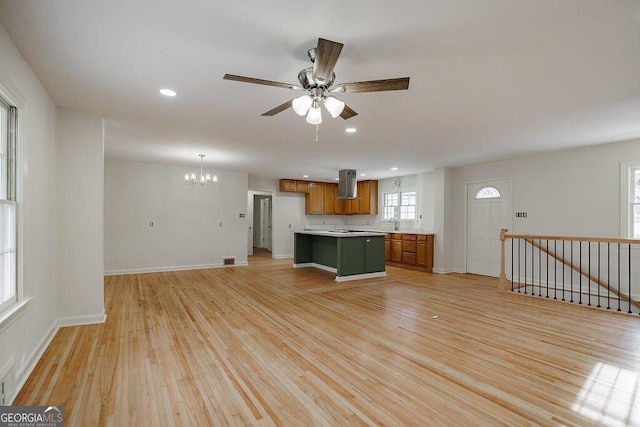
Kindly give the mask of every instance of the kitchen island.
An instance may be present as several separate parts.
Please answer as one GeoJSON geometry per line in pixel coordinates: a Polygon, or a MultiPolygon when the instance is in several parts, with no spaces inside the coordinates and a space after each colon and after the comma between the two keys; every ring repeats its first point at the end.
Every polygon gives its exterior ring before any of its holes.
{"type": "Polygon", "coordinates": [[[344,281],[376,277],[386,276],[385,265],[385,233],[377,232],[337,230],[330,231],[320,230],[302,230],[294,232],[294,268],[313,267],[336,273],[335,281],[344,281]]]}

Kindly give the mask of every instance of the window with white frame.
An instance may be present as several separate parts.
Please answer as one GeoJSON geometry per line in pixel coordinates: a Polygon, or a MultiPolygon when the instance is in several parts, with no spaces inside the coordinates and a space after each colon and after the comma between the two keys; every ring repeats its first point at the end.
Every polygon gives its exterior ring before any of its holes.
{"type": "Polygon", "coordinates": [[[628,237],[635,238],[640,238],[640,166],[630,168],[629,173],[629,180],[630,200],[628,216],[629,217],[628,226],[629,230],[628,237]]]}
{"type": "Polygon", "coordinates": [[[416,191],[406,191],[404,192],[384,193],[383,216],[384,220],[416,220],[416,191]]]}
{"type": "Polygon", "coordinates": [[[15,163],[16,127],[16,108],[11,106],[0,98],[0,311],[4,310],[17,300],[17,233],[16,220],[17,216],[16,195],[16,168],[15,163]]]}

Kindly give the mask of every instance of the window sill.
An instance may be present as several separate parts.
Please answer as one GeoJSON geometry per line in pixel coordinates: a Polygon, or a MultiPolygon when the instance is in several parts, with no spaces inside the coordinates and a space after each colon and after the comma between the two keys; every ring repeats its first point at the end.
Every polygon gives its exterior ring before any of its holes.
{"type": "Polygon", "coordinates": [[[0,332],[6,327],[14,320],[25,310],[28,303],[33,297],[25,297],[15,303],[1,313],[0,314],[0,332]]]}

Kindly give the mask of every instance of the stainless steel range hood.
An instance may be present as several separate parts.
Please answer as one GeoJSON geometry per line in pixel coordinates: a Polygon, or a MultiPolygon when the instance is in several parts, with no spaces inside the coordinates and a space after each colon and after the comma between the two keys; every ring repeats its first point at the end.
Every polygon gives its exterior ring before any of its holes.
{"type": "Polygon", "coordinates": [[[357,187],[356,170],[347,169],[339,170],[338,195],[335,199],[342,199],[340,200],[349,199],[357,199],[357,187]]]}

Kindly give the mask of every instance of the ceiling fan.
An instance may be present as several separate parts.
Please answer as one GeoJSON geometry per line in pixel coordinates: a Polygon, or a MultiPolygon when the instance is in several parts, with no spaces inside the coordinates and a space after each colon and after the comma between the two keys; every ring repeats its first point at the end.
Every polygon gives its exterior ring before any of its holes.
{"type": "Polygon", "coordinates": [[[224,74],[224,79],[229,80],[278,87],[305,92],[307,93],[284,103],[262,114],[262,116],[273,116],[292,107],[296,113],[302,116],[306,115],[306,122],[317,125],[323,121],[320,106],[322,103],[334,119],[339,116],[346,120],[358,114],[343,102],[330,94],[335,93],[351,93],[402,90],[408,89],[410,77],[334,84],[335,78],[334,69],[344,44],[320,38],[316,48],[309,49],[308,56],[313,65],[300,71],[298,75],[299,85],[228,74],[224,74]]]}

